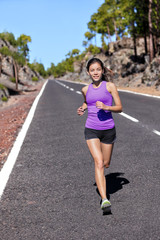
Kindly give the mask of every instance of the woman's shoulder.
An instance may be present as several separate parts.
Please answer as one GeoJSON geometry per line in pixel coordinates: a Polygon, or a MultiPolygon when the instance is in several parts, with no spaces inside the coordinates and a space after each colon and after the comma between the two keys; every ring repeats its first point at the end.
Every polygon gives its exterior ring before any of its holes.
{"type": "Polygon", "coordinates": [[[112,82],[107,82],[106,85],[108,91],[111,92],[115,90],[116,89],[117,89],[115,84],[112,82]]]}
{"type": "Polygon", "coordinates": [[[86,95],[89,85],[87,85],[82,88],[82,93],[84,93],[86,95]]]}

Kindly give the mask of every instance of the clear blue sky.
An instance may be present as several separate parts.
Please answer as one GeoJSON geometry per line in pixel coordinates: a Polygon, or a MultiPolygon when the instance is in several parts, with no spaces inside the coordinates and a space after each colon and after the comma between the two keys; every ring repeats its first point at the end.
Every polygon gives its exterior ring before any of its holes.
{"type": "MultiPolygon", "coordinates": [[[[38,62],[43,63],[46,69],[51,66],[50,65],[52,61],[55,65],[66,58],[65,55],[70,51],[75,48],[77,48],[82,51],[84,50],[82,43],[85,39],[84,34],[88,29],[87,24],[90,20],[91,15],[96,12],[99,7],[105,0],[0,0],[0,32],[6,31],[11,32],[15,35],[15,39],[16,38],[23,34],[31,36],[32,40],[29,44],[30,52],[30,62],[33,62],[35,58],[38,62]]],[[[97,44],[100,46],[100,39],[97,44]]]]}

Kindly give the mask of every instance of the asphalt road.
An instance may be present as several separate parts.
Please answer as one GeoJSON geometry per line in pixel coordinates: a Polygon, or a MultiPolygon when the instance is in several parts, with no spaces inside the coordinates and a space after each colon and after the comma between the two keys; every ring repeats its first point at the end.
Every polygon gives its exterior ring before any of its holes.
{"type": "Polygon", "coordinates": [[[153,130],[160,131],[160,99],[153,98],[120,92],[120,96],[123,104],[123,112],[139,120],[138,122],[134,122],[119,114],[114,114],[118,137],[115,145],[110,168],[106,169],[107,189],[110,200],[112,204],[112,214],[108,215],[103,215],[100,207],[100,197],[96,190],[94,175],[94,164],[86,145],[84,138],[84,126],[86,118],[86,114],[82,117],[77,116],[76,111],[83,101],[80,92],[82,85],[65,82],[49,81],[41,98],[37,107],[34,117],[27,134],[3,195],[0,202],[0,240],[57,240],[61,239],[66,240],[75,240],[86,239],[97,240],[101,239],[112,240],[155,240],[160,239],[160,158],[159,154],[160,146],[160,136],[154,133],[153,130]]]}

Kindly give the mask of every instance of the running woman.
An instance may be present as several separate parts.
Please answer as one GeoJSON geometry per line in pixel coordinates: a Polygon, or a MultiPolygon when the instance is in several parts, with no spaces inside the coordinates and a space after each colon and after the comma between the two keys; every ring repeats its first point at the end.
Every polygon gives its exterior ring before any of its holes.
{"type": "Polygon", "coordinates": [[[85,138],[90,152],[94,160],[95,168],[95,178],[96,184],[102,200],[101,204],[101,208],[105,214],[106,213],[111,211],[111,202],[107,199],[106,188],[106,181],[104,173],[104,168],[108,168],[110,164],[113,147],[114,143],[116,139],[116,132],[114,120],[112,116],[112,112],[118,113],[122,111],[122,106],[120,98],[115,84],[111,82],[107,82],[107,76],[106,76],[108,69],[104,65],[102,61],[98,58],[91,58],[88,62],[86,67],[88,75],[93,79],[91,84],[82,88],[82,93],[84,97],[84,103],[77,110],[78,115],[82,116],[87,108],[88,110],[88,117],[86,121],[85,128],[85,138]],[[112,97],[114,100],[114,106],[112,106],[112,97]]]}

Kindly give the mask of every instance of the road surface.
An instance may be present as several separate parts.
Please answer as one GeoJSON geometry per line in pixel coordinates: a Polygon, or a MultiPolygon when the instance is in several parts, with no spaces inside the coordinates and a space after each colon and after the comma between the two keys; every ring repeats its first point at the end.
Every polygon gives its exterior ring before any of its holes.
{"type": "Polygon", "coordinates": [[[108,194],[112,205],[112,214],[103,216],[100,206],[100,197],[97,192],[94,177],[94,165],[84,139],[84,126],[87,113],[82,117],[77,116],[76,110],[82,103],[83,99],[80,93],[82,85],[63,81],[50,80],[47,84],[36,109],[35,114],[8,182],[0,201],[0,240],[16,240],[20,239],[27,240],[78,240],[82,239],[97,240],[101,239],[114,240],[155,240],[160,239],[160,170],[160,157],[159,153],[160,147],[160,99],[121,92],[120,96],[123,104],[123,114],[113,114],[117,130],[117,141],[115,145],[110,168],[105,170],[108,194]]]}

